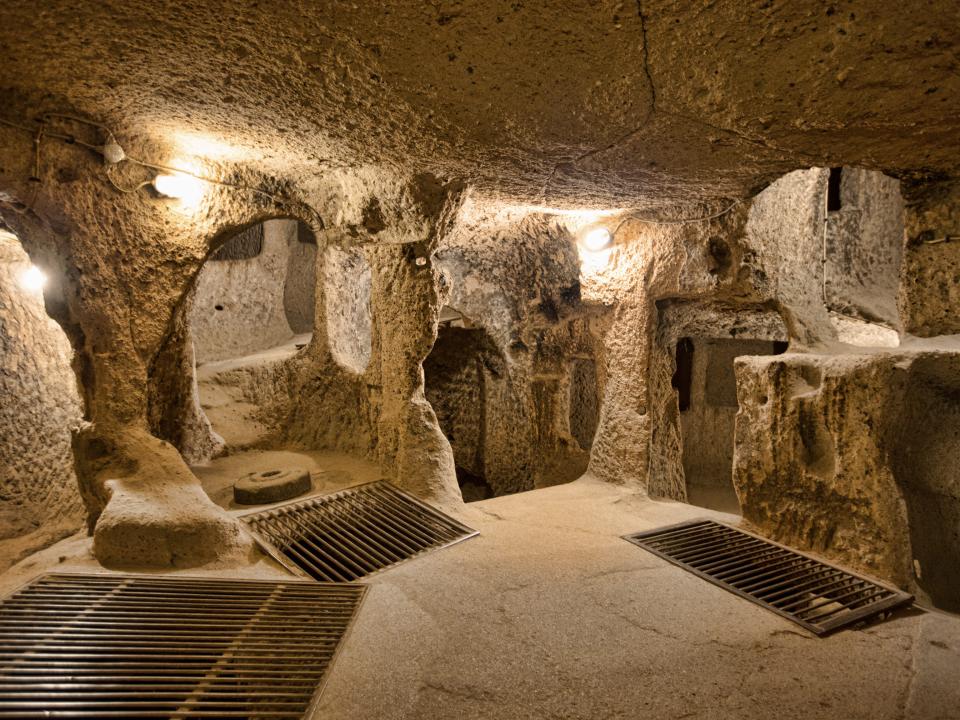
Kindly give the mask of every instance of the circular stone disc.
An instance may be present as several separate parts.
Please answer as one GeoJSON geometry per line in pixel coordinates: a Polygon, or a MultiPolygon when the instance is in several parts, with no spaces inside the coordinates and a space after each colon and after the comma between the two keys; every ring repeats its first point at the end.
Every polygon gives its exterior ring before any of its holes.
{"type": "Polygon", "coordinates": [[[248,474],[240,479],[234,486],[234,499],[236,503],[246,505],[267,504],[289,499],[305,493],[311,489],[311,479],[309,471],[298,468],[282,470],[267,470],[248,474]]]}

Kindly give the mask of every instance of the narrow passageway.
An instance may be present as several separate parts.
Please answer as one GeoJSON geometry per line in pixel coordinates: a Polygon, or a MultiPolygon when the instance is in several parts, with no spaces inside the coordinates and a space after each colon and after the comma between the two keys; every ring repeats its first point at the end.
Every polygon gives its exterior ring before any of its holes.
{"type": "Polygon", "coordinates": [[[677,392],[683,442],[683,469],[687,485],[687,494],[690,504],[739,515],[740,506],[733,483],[735,418],[739,409],[734,368],[735,357],[747,355],[776,355],[787,351],[787,342],[749,338],[685,338],[676,343],[676,371],[672,384],[677,392]]]}

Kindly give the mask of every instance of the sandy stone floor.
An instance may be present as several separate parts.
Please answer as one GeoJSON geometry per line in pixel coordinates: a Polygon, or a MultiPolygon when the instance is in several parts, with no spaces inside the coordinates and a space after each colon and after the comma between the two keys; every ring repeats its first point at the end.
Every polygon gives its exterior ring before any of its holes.
{"type": "MultiPolygon", "coordinates": [[[[404,720],[446,718],[592,720],[650,718],[918,718],[960,718],[960,617],[915,608],[899,612],[883,622],[819,639],[775,615],[680,570],[619,538],[622,534],[702,516],[729,517],[691,506],[650,501],[619,487],[584,478],[573,483],[469,504],[458,515],[482,535],[370,577],[368,596],[334,666],[315,717],[330,720],[368,718],[404,720]]],[[[3,593],[45,570],[104,572],[89,555],[89,540],[76,536],[20,563],[0,580],[3,593]]],[[[260,577],[281,576],[281,570],[263,558],[252,566],[209,568],[203,574],[260,577]]]]}
{"type": "Polygon", "coordinates": [[[730,518],[684,504],[652,502],[609,484],[583,479],[575,483],[473,503],[460,516],[482,535],[370,578],[371,590],[325,689],[318,719],[377,718],[630,719],[645,718],[960,718],[960,617],[912,609],[869,627],[818,639],[792,623],[666,563],[619,538],[621,534],[707,515],[730,518]]]}
{"type": "Polygon", "coordinates": [[[334,492],[349,486],[373,481],[380,478],[381,474],[376,464],[340,453],[293,450],[249,450],[220,457],[211,461],[205,466],[196,466],[191,469],[200,479],[204,489],[213,501],[225,509],[242,511],[253,509],[248,506],[237,505],[233,500],[233,484],[247,473],[271,470],[305,469],[311,473],[312,490],[297,499],[302,499],[313,495],[334,492]]]}

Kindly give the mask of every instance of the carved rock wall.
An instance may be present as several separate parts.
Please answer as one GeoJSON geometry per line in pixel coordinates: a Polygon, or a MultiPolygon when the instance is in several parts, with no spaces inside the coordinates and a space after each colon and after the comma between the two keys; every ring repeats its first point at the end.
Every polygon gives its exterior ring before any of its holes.
{"type": "MultiPolygon", "coordinates": [[[[474,428],[461,443],[454,419],[463,420],[462,413],[439,413],[452,421],[445,426],[462,468],[483,478],[496,496],[571,480],[585,471],[590,444],[583,447],[574,436],[571,421],[571,395],[578,393],[596,399],[599,392],[597,374],[576,381],[577,362],[594,361],[596,340],[590,326],[598,312],[581,301],[578,260],[574,239],[565,224],[538,214],[505,218],[474,211],[440,246],[435,257],[442,272],[447,304],[463,315],[471,329],[450,328],[448,332],[475,340],[465,353],[455,353],[466,366],[461,374],[434,372],[435,386],[428,373],[428,393],[445,409],[450,403],[441,384],[453,384],[458,393],[470,398],[476,394],[474,428]]],[[[441,371],[453,354],[447,344],[438,347],[430,362],[434,371],[441,371]]]]}
{"type": "Polygon", "coordinates": [[[72,429],[80,423],[82,412],[71,363],[72,349],[62,330],[45,312],[42,290],[25,288],[20,281],[30,266],[30,261],[15,236],[0,230],[0,563],[1,570],[30,551],[43,547],[81,528],[83,524],[82,503],[74,470],[70,438],[72,429]]]}
{"type": "Polygon", "coordinates": [[[286,288],[291,245],[297,242],[297,222],[292,220],[271,220],[264,223],[262,248],[256,256],[239,259],[218,260],[215,255],[204,263],[196,282],[189,320],[197,361],[201,363],[239,357],[279,345],[292,337],[294,333],[287,318],[287,303],[286,288]]]}
{"type": "Polygon", "coordinates": [[[748,357],[737,359],[739,411],[736,429],[735,482],[746,520],[768,536],[798,547],[808,548],[927,596],[942,607],[955,610],[960,606],[960,536],[957,531],[960,514],[960,482],[948,469],[960,419],[960,356],[956,353],[916,347],[907,350],[861,354],[791,354],[774,358],[748,357]]]}
{"type": "Polygon", "coordinates": [[[914,182],[904,183],[906,237],[899,298],[899,305],[904,331],[922,337],[960,333],[960,232],[960,182],[937,181],[928,183],[914,182]]]}
{"type": "Polygon", "coordinates": [[[828,308],[841,314],[883,324],[898,329],[900,321],[897,305],[904,240],[904,205],[899,181],[878,172],[855,168],[841,168],[838,210],[827,212],[826,239],[825,293],[828,308]]]}

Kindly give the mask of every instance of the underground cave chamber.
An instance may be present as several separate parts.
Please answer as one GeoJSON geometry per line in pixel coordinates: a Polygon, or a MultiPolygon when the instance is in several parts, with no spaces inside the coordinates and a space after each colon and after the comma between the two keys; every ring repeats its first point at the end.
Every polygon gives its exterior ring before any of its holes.
{"type": "Polygon", "coordinates": [[[40,11],[16,0],[0,11],[0,458],[0,717],[574,718],[671,717],[767,718],[772,708],[807,718],[960,718],[960,480],[953,468],[960,435],[960,138],[954,8],[932,3],[675,3],[447,3],[287,7],[282,4],[54,3],[40,11]]]}
{"type": "MultiPolygon", "coordinates": [[[[147,501],[161,512],[149,545],[133,553],[144,519],[123,515],[143,501],[116,482],[105,500],[81,488],[93,472],[130,473],[131,467],[92,461],[104,452],[145,454],[134,439],[125,448],[83,439],[96,426],[98,366],[82,331],[68,338],[45,311],[70,318],[70,279],[51,263],[47,288],[26,289],[20,280],[32,266],[15,235],[5,233],[5,378],[31,366],[30,383],[9,385],[22,405],[8,409],[50,454],[42,488],[24,486],[5,545],[8,566],[51,542],[89,544],[79,530],[84,507],[94,531],[91,560],[110,568],[201,567],[212,558],[256,556],[317,580],[367,582],[401,562],[420,563],[427,552],[498,531],[484,522],[505,522],[497,501],[531,498],[511,512],[556,512],[589,528],[613,511],[593,504],[607,482],[632,518],[631,503],[642,502],[660,523],[709,514],[908,589],[929,607],[957,611],[956,541],[951,478],[934,459],[952,448],[957,397],[949,339],[931,347],[905,331],[903,271],[911,260],[900,183],[878,173],[824,168],[789,173],[763,191],[731,225],[656,229],[627,216],[605,223],[605,245],[597,249],[582,240],[598,221],[535,216],[465,225],[427,253],[418,244],[359,245],[349,233],[316,228],[295,217],[266,219],[214,234],[183,284],[154,358],[145,367],[145,422],[162,455],[132,467],[193,483],[193,514],[184,518],[179,491],[147,501]],[[306,481],[288,494],[255,494],[240,503],[237,487],[252,474],[279,485],[299,474],[306,481]],[[164,512],[191,533],[164,540],[164,512]],[[413,525],[438,510],[454,514],[430,530],[413,525]],[[920,444],[909,429],[921,424],[930,428],[920,444]],[[384,495],[384,480],[410,495],[384,495]]],[[[23,443],[10,435],[7,456],[23,443]]]]}

